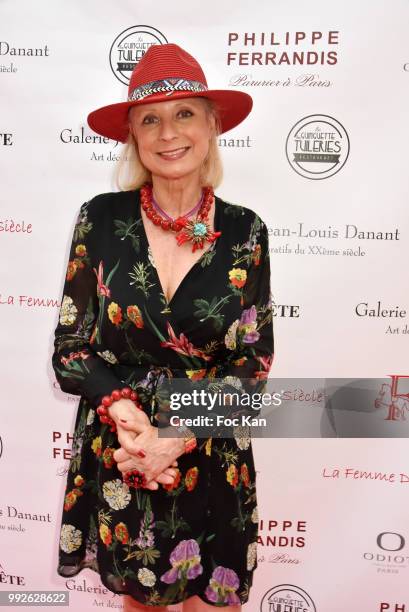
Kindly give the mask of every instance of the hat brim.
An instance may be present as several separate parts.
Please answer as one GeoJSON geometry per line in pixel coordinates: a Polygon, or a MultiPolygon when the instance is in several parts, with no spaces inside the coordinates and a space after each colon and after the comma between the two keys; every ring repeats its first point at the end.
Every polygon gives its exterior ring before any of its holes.
{"type": "Polygon", "coordinates": [[[171,95],[161,94],[155,94],[141,100],[111,104],[100,108],[90,113],[87,118],[88,124],[93,131],[105,137],[122,142],[126,142],[129,133],[128,122],[128,115],[130,108],[150,103],[158,103],[182,98],[205,97],[216,103],[221,121],[221,133],[225,133],[240,124],[249,114],[253,105],[253,101],[250,95],[244,92],[227,90],[207,90],[198,92],[186,91],[174,91],[171,95]]]}

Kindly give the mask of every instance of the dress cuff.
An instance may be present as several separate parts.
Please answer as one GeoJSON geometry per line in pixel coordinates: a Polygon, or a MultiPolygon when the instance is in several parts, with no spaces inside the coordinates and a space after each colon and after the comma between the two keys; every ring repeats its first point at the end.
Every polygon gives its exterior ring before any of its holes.
{"type": "Polygon", "coordinates": [[[127,387],[128,385],[121,381],[104,362],[94,366],[87,377],[83,381],[82,386],[83,394],[94,407],[98,407],[101,403],[102,398],[106,395],[110,395],[113,390],[127,387]]]}

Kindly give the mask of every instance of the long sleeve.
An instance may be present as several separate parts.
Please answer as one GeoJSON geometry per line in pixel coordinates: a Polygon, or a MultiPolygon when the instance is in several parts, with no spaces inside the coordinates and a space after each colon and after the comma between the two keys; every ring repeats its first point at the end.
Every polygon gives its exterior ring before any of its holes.
{"type": "Polygon", "coordinates": [[[96,240],[94,223],[90,216],[89,201],[81,206],[74,230],[66,273],[58,324],[55,330],[54,351],[52,358],[52,365],[61,389],[65,392],[85,397],[93,406],[98,406],[102,397],[115,389],[127,386],[111,371],[109,363],[92,350],[92,343],[98,331],[98,319],[100,303],[109,290],[107,280],[105,286],[101,280],[101,269],[96,270],[93,261],[93,246],[96,240]]]}
{"type": "MultiPolygon", "coordinates": [[[[250,395],[265,392],[266,382],[274,357],[274,341],[272,307],[270,259],[269,251],[268,228],[258,215],[255,215],[250,234],[250,264],[247,271],[247,276],[243,292],[243,310],[240,320],[235,321],[230,327],[226,336],[225,343],[229,353],[224,362],[219,365],[217,376],[224,379],[224,390],[244,392],[250,395]]],[[[233,417],[244,414],[254,416],[260,413],[260,409],[244,405],[239,409],[233,405],[225,412],[226,416],[233,417]]]]}

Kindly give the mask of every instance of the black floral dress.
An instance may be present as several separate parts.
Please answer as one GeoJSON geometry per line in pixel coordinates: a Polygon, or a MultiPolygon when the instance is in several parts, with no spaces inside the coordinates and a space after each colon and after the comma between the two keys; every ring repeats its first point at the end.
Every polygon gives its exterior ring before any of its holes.
{"type": "Polygon", "coordinates": [[[159,377],[172,375],[198,380],[207,377],[228,380],[252,379],[260,382],[266,380],[274,355],[268,228],[253,210],[215,197],[215,231],[221,231],[221,236],[205,250],[183,279],[169,303],[164,296],[141,217],[139,190],[99,195],[81,206],[73,237],[54,345],[53,366],[62,391],[81,396],[77,413],[61,523],[58,572],[63,577],[73,576],[86,567],[98,572],[105,587],[118,594],[127,594],[147,606],[166,606],[197,595],[206,603],[219,607],[247,602],[257,560],[258,520],[255,471],[250,432],[244,427],[235,427],[233,437],[198,439],[197,449],[178,458],[177,477],[172,485],[160,486],[157,491],[129,488],[112,458],[119,441],[106,425],[102,425],[95,410],[103,396],[128,385],[136,389],[153,426],[159,426],[154,393],[159,377]]]}

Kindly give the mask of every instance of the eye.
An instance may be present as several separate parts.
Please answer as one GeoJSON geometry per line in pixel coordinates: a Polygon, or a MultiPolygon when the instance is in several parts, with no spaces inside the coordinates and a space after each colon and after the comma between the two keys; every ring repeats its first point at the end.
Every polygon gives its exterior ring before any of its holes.
{"type": "Polygon", "coordinates": [[[188,109],[185,109],[181,110],[179,114],[180,114],[185,117],[187,116],[188,117],[193,115],[193,113],[188,109]]]}
{"type": "Polygon", "coordinates": [[[144,124],[148,124],[152,123],[155,119],[156,118],[152,115],[148,115],[146,116],[145,116],[142,122],[144,124]]]}

